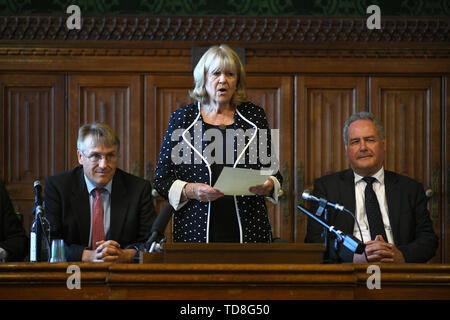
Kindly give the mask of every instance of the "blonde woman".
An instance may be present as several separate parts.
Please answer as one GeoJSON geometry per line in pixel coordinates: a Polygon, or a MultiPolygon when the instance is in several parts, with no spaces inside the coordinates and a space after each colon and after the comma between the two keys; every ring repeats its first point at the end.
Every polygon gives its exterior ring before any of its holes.
{"type": "Polygon", "coordinates": [[[176,211],[174,215],[173,236],[174,241],[193,242],[271,242],[272,235],[265,202],[266,198],[276,204],[282,181],[271,147],[271,138],[265,113],[263,109],[247,101],[245,72],[241,61],[236,53],[226,45],[212,46],[200,59],[194,71],[195,88],[191,92],[191,96],[196,102],[178,109],[171,116],[160,153],[155,173],[154,186],[161,195],[166,198],[176,211]],[[251,196],[227,196],[212,187],[225,166],[258,170],[271,167],[273,173],[264,184],[250,187],[251,196]]]}

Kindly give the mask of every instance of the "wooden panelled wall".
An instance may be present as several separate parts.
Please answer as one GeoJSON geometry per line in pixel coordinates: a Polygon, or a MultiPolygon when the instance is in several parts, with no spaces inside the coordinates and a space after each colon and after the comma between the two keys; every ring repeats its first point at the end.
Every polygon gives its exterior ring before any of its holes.
{"type": "MultiPolygon", "coordinates": [[[[1,31],[0,62],[0,147],[0,179],[4,180],[17,211],[25,216],[25,228],[29,230],[33,200],[33,182],[77,165],[76,154],[77,127],[87,122],[105,121],[116,129],[121,141],[120,166],[127,171],[151,180],[170,113],[191,101],[187,93],[193,86],[191,58],[191,49],[221,43],[244,48],[250,100],[265,108],[271,128],[279,130],[280,170],[284,177],[283,194],[279,205],[268,204],[274,236],[292,242],[304,242],[306,218],[295,210],[303,190],[311,187],[316,177],[349,167],[344,152],[342,133],[343,123],[354,111],[369,110],[382,120],[386,128],[387,144],[386,168],[412,177],[422,182],[429,198],[428,205],[441,244],[433,262],[450,262],[449,156],[450,50],[449,21],[409,19],[384,21],[381,31],[371,33],[362,27],[365,21],[348,19],[244,18],[228,30],[224,27],[223,18],[205,17],[170,19],[166,17],[151,17],[148,24],[136,23],[137,30],[129,30],[132,19],[118,20],[114,29],[107,20],[102,30],[94,29],[106,18],[93,17],[90,33],[82,30],[79,35],[66,31],[51,17],[37,21],[29,17],[8,17],[1,21],[12,21],[1,31]],[[144,35],[139,39],[125,37],[131,32],[144,35]]],[[[159,197],[154,198],[159,210],[166,203],[159,197]]],[[[170,225],[166,235],[171,240],[170,225]]]]}

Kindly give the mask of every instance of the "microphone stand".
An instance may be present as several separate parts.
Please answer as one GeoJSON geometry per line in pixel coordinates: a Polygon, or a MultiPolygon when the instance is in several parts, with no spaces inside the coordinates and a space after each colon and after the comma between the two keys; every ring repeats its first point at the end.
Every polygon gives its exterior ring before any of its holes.
{"type": "MultiPolygon", "coordinates": [[[[332,247],[336,253],[333,262],[338,262],[338,257],[344,260],[346,259],[342,258],[350,253],[352,254],[356,253],[360,254],[365,251],[365,244],[357,239],[351,235],[345,235],[341,230],[336,230],[334,226],[330,226],[326,223],[316,217],[307,210],[300,205],[298,205],[297,208],[306,214],[324,227],[328,231],[327,234],[326,242],[328,242],[328,232],[335,233],[336,238],[332,247]]],[[[327,246],[324,257],[329,257],[329,251],[327,246]]]]}
{"type": "MultiPolygon", "coordinates": [[[[328,222],[328,212],[326,207],[327,205],[327,200],[320,197],[319,202],[319,206],[316,211],[315,216],[320,217],[323,215],[325,223],[327,224],[328,222]]],[[[329,248],[330,248],[329,237],[328,229],[324,227],[323,233],[325,248],[324,259],[324,263],[328,263],[330,259],[329,248]]]]}
{"type": "Polygon", "coordinates": [[[146,243],[135,247],[136,251],[136,253],[133,257],[133,262],[136,263],[140,263],[141,261],[141,252],[150,252],[148,253],[157,252],[162,252],[164,243],[167,241],[166,237],[161,237],[163,238],[159,240],[155,237],[154,239],[149,239],[146,243]]]}
{"type": "Polygon", "coordinates": [[[163,245],[166,241],[167,240],[166,237],[163,237],[158,243],[156,240],[152,243],[148,252],[162,252],[163,248],[163,245]]]}

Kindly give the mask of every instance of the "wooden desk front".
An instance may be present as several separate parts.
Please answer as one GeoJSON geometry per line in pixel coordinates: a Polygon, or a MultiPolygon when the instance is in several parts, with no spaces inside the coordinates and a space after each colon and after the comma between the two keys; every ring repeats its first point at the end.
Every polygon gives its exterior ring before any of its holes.
{"type": "Polygon", "coordinates": [[[340,299],[352,300],[363,299],[437,299],[450,299],[450,265],[432,264],[423,264],[379,265],[381,273],[381,289],[368,289],[366,282],[373,273],[367,273],[368,264],[339,264],[335,265],[313,264],[194,264],[166,263],[138,264],[78,263],[74,265],[81,267],[80,289],[67,289],[67,279],[74,274],[66,272],[71,263],[1,263],[0,268],[0,300],[19,299],[62,299],[93,300],[124,299],[197,300],[269,300],[340,299]]]}

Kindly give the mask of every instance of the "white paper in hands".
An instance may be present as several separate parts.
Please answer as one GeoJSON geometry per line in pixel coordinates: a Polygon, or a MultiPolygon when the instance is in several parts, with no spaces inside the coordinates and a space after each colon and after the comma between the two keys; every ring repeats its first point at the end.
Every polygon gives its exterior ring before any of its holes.
{"type": "Polygon", "coordinates": [[[256,195],[248,191],[250,187],[264,184],[270,175],[263,171],[259,170],[254,170],[242,168],[223,167],[223,169],[213,188],[218,190],[227,195],[256,195]]]}

